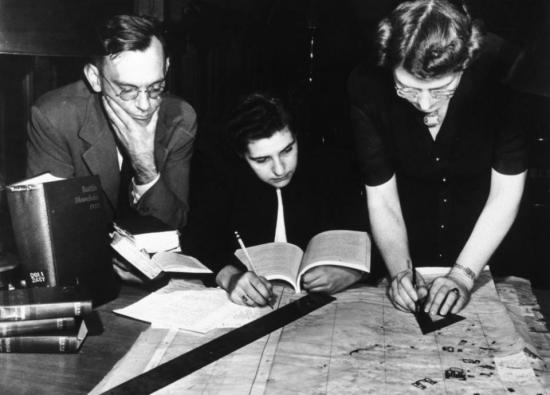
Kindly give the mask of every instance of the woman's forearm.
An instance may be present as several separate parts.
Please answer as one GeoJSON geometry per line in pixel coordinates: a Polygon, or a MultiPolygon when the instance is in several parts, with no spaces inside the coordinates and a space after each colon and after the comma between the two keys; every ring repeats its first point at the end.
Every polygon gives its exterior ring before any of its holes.
{"type": "Polygon", "coordinates": [[[491,185],[489,195],[484,207],[475,225],[471,234],[457,259],[457,263],[470,269],[478,275],[503,240],[513,223],[517,214],[524,187],[526,172],[516,175],[504,175],[493,170],[491,178],[491,185]]]}

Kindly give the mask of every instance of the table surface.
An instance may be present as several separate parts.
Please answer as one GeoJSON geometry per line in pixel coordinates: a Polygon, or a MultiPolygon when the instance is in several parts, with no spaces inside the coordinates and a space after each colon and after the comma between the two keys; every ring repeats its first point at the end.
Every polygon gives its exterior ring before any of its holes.
{"type": "MultiPolygon", "coordinates": [[[[20,394],[24,393],[43,394],[73,394],[88,393],[109,372],[116,362],[124,356],[141,333],[148,328],[148,324],[115,315],[112,310],[125,306],[144,296],[150,291],[125,285],[117,299],[96,309],[103,326],[102,334],[88,336],[82,348],[78,354],[0,354],[0,393],[5,394],[20,394]]],[[[550,316],[550,290],[535,290],[534,293],[539,302],[540,311],[545,317],[547,323],[550,316]]],[[[550,350],[541,350],[544,355],[550,357],[550,350]]],[[[544,336],[549,340],[547,328],[543,325],[545,332],[544,336]]],[[[539,336],[541,331],[540,324],[536,329],[539,336]]]]}

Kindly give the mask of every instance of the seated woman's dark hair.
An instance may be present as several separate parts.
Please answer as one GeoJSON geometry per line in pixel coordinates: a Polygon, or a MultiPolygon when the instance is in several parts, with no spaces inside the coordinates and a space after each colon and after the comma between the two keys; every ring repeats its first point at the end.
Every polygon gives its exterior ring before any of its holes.
{"type": "Polygon", "coordinates": [[[247,152],[248,144],[252,141],[270,137],[278,131],[288,127],[293,134],[291,123],[291,117],[279,98],[263,93],[252,93],[241,100],[231,113],[226,125],[226,137],[227,141],[233,149],[239,156],[243,156],[247,152]]]}
{"type": "Polygon", "coordinates": [[[483,35],[481,22],[472,20],[467,9],[464,5],[458,7],[445,0],[416,0],[402,3],[386,18],[380,22],[376,37],[376,43],[378,50],[378,65],[392,69],[401,66],[408,72],[420,79],[431,79],[454,72],[465,70],[477,56],[483,39],[483,35]]]}

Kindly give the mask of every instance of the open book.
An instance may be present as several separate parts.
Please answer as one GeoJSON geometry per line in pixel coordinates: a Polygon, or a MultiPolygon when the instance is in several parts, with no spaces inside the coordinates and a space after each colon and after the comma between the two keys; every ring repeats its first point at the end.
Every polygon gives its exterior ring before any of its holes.
{"type": "Polygon", "coordinates": [[[213,272],[194,257],[181,254],[173,249],[169,251],[162,251],[150,254],[151,250],[145,249],[134,236],[130,234],[121,228],[115,226],[115,230],[111,235],[112,239],[111,244],[112,248],[149,279],[154,279],[162,272],[185,273],[201,274],[213,272]]]}
{"type": "MultiPolygon", "coordinates": [[[[370,240],[366,232],[343,230],[333,230],[320,233],[313,237],[308,244],[305,252],[295,245],[288,243],[275,242],[263,244],[247,248],[249,255],[253,262],[256,274],[263,276],[269,280],[283,280],[292,285],[297,292],[301,292],[300,284],[302,275],[307,271],[315,267],[325,265],[333,265],[351,268],[365,272],[370,272],[370,255],[371,245],[370,240]]],[[[251,270],[252,270],[243,249],[239,249],[234,254],[251,270]]]]}
{"type": "Polygon", "coordinates": [[[179,238],[179,232],[156,218],[151,216],[140,216],[139,218],[119,219],[113,225],[116,232],[123,233],[133,239],[139,249],[144,250],[151,254],[163,251],[171,251],[176,252],[180,251],[179,238]]]}

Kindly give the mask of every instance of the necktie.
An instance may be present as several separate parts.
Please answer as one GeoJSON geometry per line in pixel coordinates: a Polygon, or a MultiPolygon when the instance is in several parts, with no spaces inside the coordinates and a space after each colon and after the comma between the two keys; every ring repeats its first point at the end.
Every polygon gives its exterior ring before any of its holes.
{"type": "Polygon", "coordinates": [[[119,219],[130,218],[138,215],[136,211],[131,207],[130,202],[130,190],[131,182],[133,175],[133,169],[131,165],[131,161],[127,157],[123,155],[120,177],[120,180],[116,213],[116,217],[119,219]]]}
{"type": "Polygon", "coordinates": [[[275,236],[275,242],[287,242],[286,233],[285,223],[284,218],[284,210],[283,206],[281,188],[276,188],[277,199],[278,205],[276,225],[275,236]]]}

